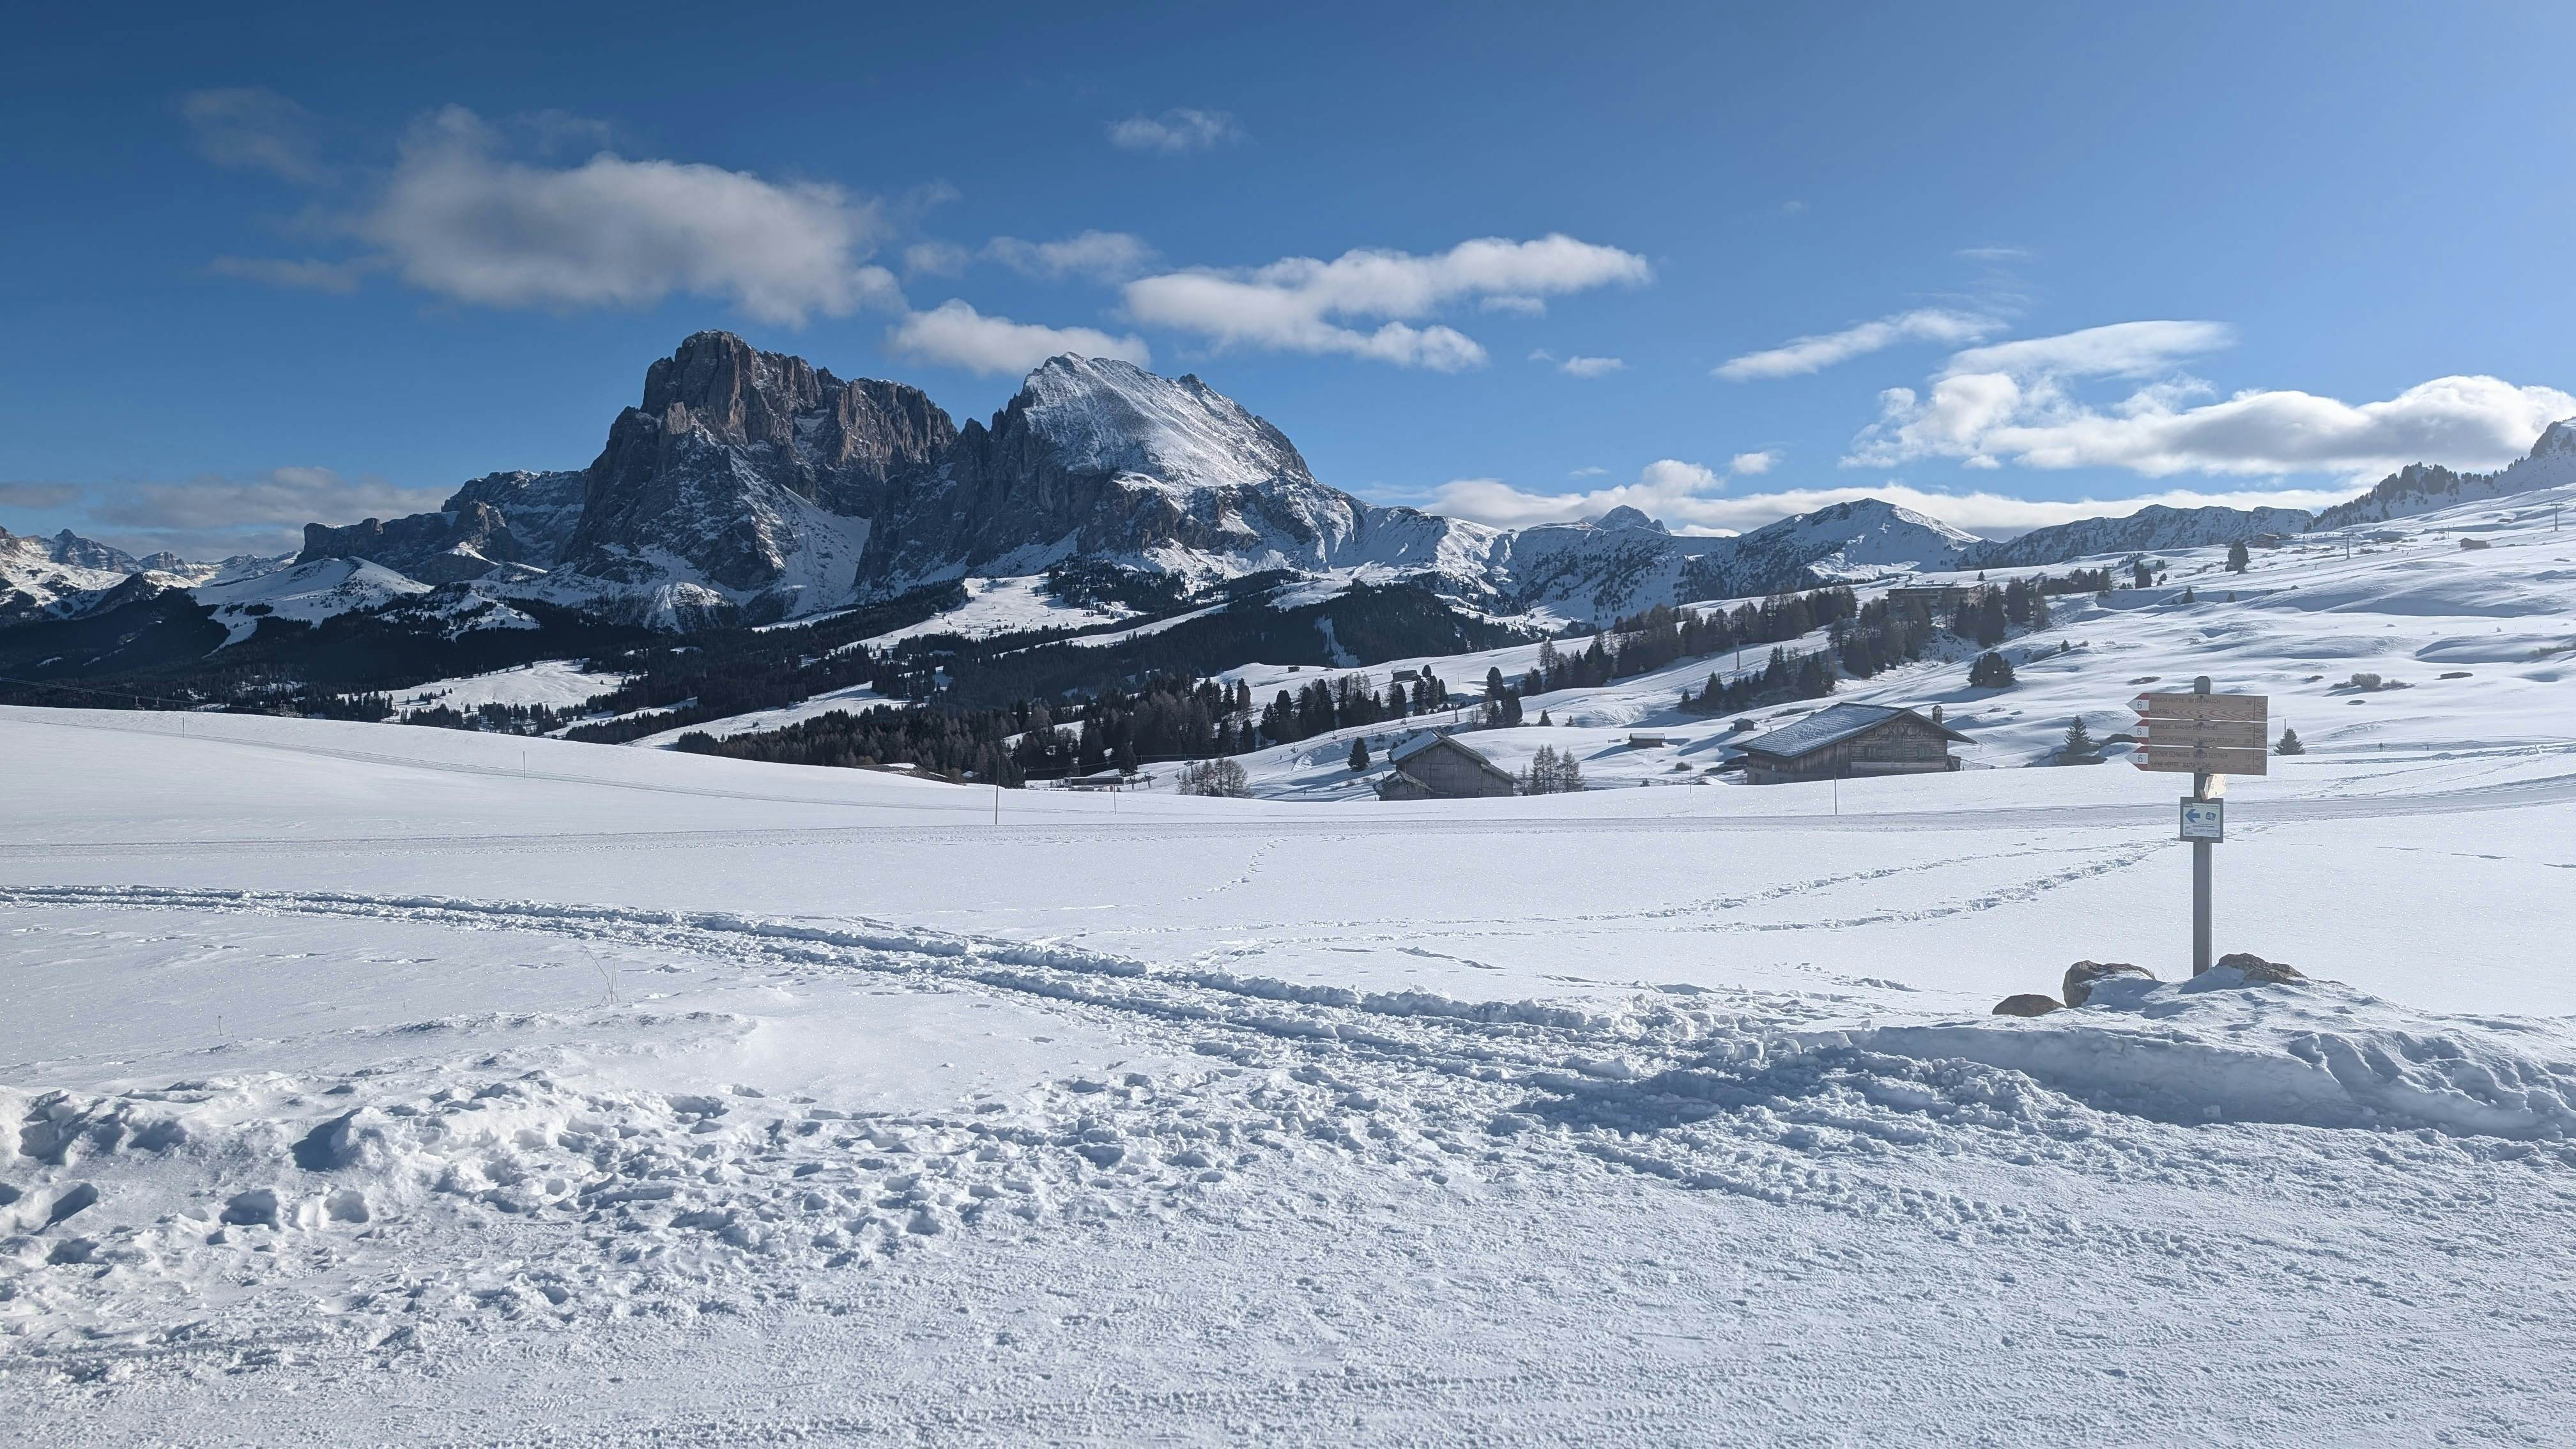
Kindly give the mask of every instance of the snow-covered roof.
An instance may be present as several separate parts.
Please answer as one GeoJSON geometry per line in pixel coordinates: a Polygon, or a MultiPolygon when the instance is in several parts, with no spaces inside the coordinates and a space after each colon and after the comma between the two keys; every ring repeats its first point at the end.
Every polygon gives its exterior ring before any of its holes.
{"type": "Polygon", "coordinates": [[[1496,765],[1482,753],[1448,735],[1435,733],[1414,743],[1399,746],[1388,756],[1389,762],[1400,769],[1406,764],[1432,749],[1445,746],[1463,754],[1481,768],[1498,776],[1510,778],[1509,772],[1496,765]]]}
{"type": "Polygon", "coordinates": [[[1949,739],[1965,742],[1968,738],[1910,710],[1897,707],[1838,702],[1794,723],[1738,743],[1743,751],[1794,759],[1863,733],[1902,715],[1939,731],[1949,739]]]}

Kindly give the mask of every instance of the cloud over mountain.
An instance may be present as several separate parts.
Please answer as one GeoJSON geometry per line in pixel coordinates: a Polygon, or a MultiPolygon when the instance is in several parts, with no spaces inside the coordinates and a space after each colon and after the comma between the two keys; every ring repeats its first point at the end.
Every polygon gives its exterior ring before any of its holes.
{"type": "Polygon", "coordinates": [[[1482,345],[1447,325],[1415,326],[1446,306],[1487,297],[1531,298],[1651,280],[1651,268],[1644,257],[1554,233],[1535,240],[1477,239],[1429,256],[1379,249],[1354,249],[1330,261],[1296,256],[1253,269],[1194,269],[1138,278],[1125,286],[1126,311],[1138,322],[1196,333],[1216,345],[1351,356],[1446,372],[1482,365],[1487,359],[1482,345]]]}

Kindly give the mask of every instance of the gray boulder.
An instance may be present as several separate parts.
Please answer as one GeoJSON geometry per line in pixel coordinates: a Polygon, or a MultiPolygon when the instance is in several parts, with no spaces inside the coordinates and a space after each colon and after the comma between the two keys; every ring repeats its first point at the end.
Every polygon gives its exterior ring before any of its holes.
{"type": "Polygon", "coordinates": [[[2213,965],[2212,970],[2225,968],[2237,971],[2248,984],[2293,984],[2308,981],[2303,973],[2284,963],[2271,962],[2251,953],[2238,952],[2223,956],[2213,965]]]}
{"type": "Polygon", "coordinates": [[[2108,963],[2082,960],[2067,968],[2063,981],[2063,992],[2066,1004],[2071,1007],[2081,1007],[2090,997],[2094,985],[2108,978],[2127,976],[2155,980],[2153,973],[2130,963],[2108,963]]]}
{"type": "Polygon", "coordinates": [[[2021,1017],[2039,1017],[2061,1009],[2061,1004],[2055,999],[2042,994],[2020,993],[2005,998],[1993,1008],[1991,1014],[2021,1017]]]}

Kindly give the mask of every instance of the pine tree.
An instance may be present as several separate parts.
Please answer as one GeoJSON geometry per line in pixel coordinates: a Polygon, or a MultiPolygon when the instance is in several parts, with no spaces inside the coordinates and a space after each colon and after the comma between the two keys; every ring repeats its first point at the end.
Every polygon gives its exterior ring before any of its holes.
{"type": "Polygon", "coordinates": [[[2301,755],[2305,753],[2305,747],[2293,728],[2285,724],[2284,729],[2274,747],[2275,754],[2283,756],[2301,755]]]}
{"type": "Polygon", "coordinates": [[[2068,758],[2082,758],[2094,755],[2096,747],[2087,727],[2084,717],[2080,715],[2074,718],[2066,732],[2061,754],[2068,758]]]}
{"type": "Polygon", "coordinates": [[[2242,574],[2250,569],[2250,554],[2245,543],[2239,541],[2231,544],[2228,551],[2225,568],[2229,571],[2242,574]]]}
{"type": "Polygon", "coordinates": [[[1371,765],[1365,737],[1353,739],[1348,765],[1351,771],[1357,773],[1365,771],[1371,765]]]}
{"type": "Polygon", "coordinates": [[[2011,663],[1998,653],[1990,650],[1973,660],[1969,674],[1969,682],[1972,687],[1987,688],[2006,688],[2014,685],[2015,677],[2011,663]]]}
{"type": "Polygon", "coordinates": [[[1552,721],[1550,717],[1549,712],[1543,709],[1542,713],[1537,723],[1544,728],[1552,725],[1552,721]]]}

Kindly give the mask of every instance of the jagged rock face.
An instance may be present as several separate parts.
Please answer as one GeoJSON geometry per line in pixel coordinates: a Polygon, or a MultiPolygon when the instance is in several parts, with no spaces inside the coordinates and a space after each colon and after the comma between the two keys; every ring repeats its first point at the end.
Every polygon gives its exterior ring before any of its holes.
{"type": "Polygon", "coordinates": [[[500,564],[522,562],[524,551],[499,509],[488,503],[472,502],[452,511],[414,515],[387,521],[370,518],[358,524],[335,528],[313,523],[305,526],[305,545],[295,562],[305,563],[334,558],[363,559],[425,583],[437,584],[481,577],[500,564]]]}
{"type": "Polygon", "coordinates": [[[1434,520],[1386,518],[1372,530],[1368,506],[1315,480],[1295,448],[1279,430],[1192,376],[1170,381],[1120,361],[1062,356],[1043,363],[991,424],[969,423],[938,470],[894,491],[868,553],[867,580],[887,588],[1009,564],[1030,570],[1075,554],[1186,573],[1334,567],[1371,542],[1403,551],[1436,547],[1434,520]]]}
{"type": "Polygon", "coordinates": [[[2249,541],[2268,535],[2291,535],[2307,530],[2312,516],[2302,510],[2275,508],[2240,509],[2215,506],[2187,510],[2152,504],[2126,517],[2088,519],[2037,529],[2013,539],[1979,544],[1967,550],[1960,567],[1989,568],[2044,566],[2095,555],[2176,549],[2249,541]]]}
{"type": "Polygon", "coordinates": [[[67,528],[46,542],[46,552],[55,563],[129,574],[142,572],[150,565],[123,551],[77,535],[67,528]]]}
{"type": "Polygon", "coordinates": [[[573,573],[624,585],[686,584],[713,587],[767,615],[823,606],[832,592],[849,593],[873,516],[884,506],[889,483],[932,465],[956,440],[950,418],[916,389],[884,382],[845,383],[795,357],[758,352],[728,333],[699,333],[648,371],[643,406],[622,412],[588,474],[581,517],[562,554],[573,573]]]}
{"type": "Polygon", "coordinates": [[[516,471],[490,474],[466,483],[441,506],[444,513],[464,513],[481,504],[499,511],[519,550],[516,561],[542,570],[556,566],[581,519],[588,481],[586,470],[542,472],[516,471]]]}

